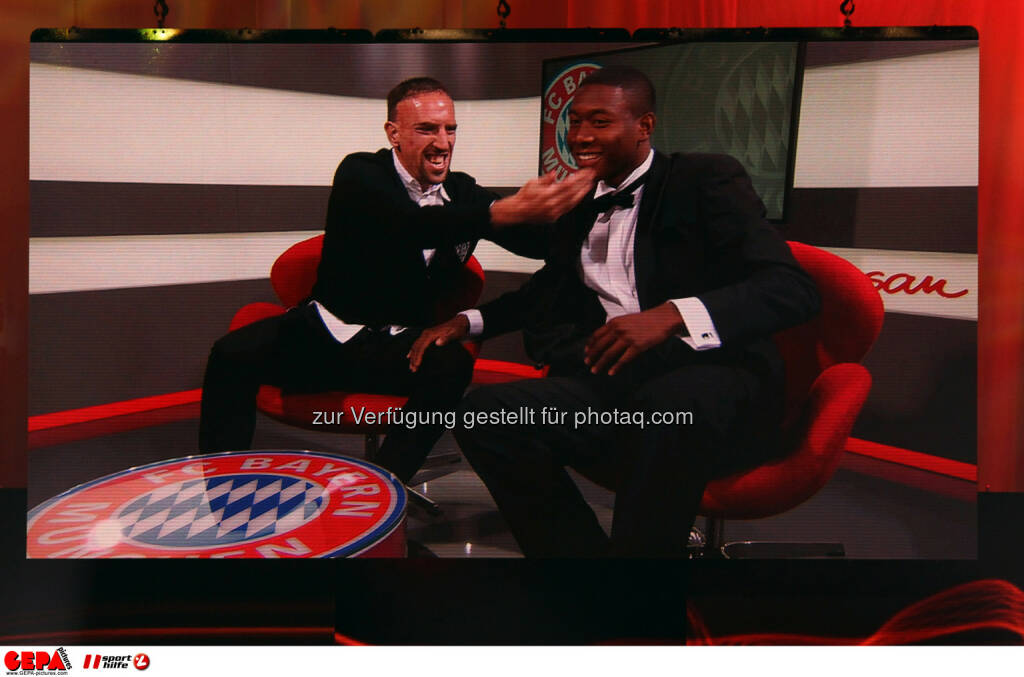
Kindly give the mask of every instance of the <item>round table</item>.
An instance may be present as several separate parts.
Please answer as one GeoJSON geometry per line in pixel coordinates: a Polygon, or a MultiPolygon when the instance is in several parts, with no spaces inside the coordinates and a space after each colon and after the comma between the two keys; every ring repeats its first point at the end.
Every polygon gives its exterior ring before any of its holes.
{"type": "Polygon", "coordinates": [[[190,456],[135,467],[73,487],[29,511],[27,527],[27,553],[30,558],[184,558],[405,557],[406,494],[403,485],[391,473],[364,460],[312,451],[284,450],[259,450],[190,456]]]}

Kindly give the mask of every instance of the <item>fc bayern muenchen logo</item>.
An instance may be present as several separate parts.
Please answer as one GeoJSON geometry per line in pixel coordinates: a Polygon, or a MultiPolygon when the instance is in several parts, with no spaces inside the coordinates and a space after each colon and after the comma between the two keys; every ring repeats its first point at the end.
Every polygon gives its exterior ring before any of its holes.
{"type": "Polygon", "coordinates": [[[373,465],[356,459],[302,451],[231,452],[169,460],[125,471],[73,488],[29,512],[27,549],[29,557],[339,557],[355,555],[381,541],[395,530],[405,513],[405,491],[396,478],[373,465]]]}
{"type": "Polygon", "coordinates": [[[544,173],[555,172],[556,179],[560,181],[570,173],[578,169],[567,142],[569,108],[576,90],[585,77],[602,66],[590,62],[576,64],[564,70],[553,78],[544,93],[542,103],[541,160],[544,173]]]}

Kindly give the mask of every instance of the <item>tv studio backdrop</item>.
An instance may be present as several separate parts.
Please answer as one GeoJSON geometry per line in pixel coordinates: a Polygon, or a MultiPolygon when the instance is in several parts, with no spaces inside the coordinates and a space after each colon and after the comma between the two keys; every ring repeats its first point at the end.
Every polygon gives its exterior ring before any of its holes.
{"type": "MultiPolygon", "coordinates": [[[[546,167],[542,119],[556,76],[583,64],[635,63],[649,72],[659,89],[657,149],[731,153],[745,164],[784,238],[828,249],[868,273],[886,304],[883,331],[864,362],[875,382],[835,476],[819,495],[782,517],[728,525],[728,537],[842,541],[850,558],[970,559],[976,557],[978,44],[968,39],[827,41],[794,35],[788,39],[692,42],[655,46],[640,41],[548,42],[203,42],[36,40],[30,47],[29,508],[83,482],[133,466],[195,453],[199,389],[207,353],[240,307],[253,301],[277,301],[267,278],[275,258],[292,244],[322,232],[331,178],[342,156],[386,146],[384,95],[400,79],[427,74],[446,82],[456,103],[459,133],[451,167],[506,195],[546,167]]],[[[408,534],[442,556],[506,557],[517,553],[485,491],[464,462],[457,473],[430,481],[430,492],[460,527],[411,520],[408,534]]],[[[359,437],[312,433],[261,419],[253,448],[315,449],[359,454],[359,437]]],[[[475,253],[486,273],[485,300],[519,286],[539,264],[482,241],[475,253]]],[[[517,334],[486,342],[482,359],[527,363],[517,334]]],[[[604,520],[610,520],[613,495],[590,485],[584,491],[604,520]]],[[[449,436],[438,446],[456,449],[449,436]]]]}

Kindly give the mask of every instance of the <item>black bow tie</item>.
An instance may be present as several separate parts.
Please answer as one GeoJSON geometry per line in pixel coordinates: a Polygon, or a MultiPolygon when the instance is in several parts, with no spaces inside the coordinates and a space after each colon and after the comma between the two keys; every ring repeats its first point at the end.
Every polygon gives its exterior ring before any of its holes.
{"type": "Polygon", "coordinates": [[[593,200],[591,204],[592,210],[597,213],[603,213],[614,207],[626,208],[630,208],[634,206],[634,199],[633,194],[646,180],[649,172],[646,172],[623,189],[610,193],[605,194],[593,200]]]}

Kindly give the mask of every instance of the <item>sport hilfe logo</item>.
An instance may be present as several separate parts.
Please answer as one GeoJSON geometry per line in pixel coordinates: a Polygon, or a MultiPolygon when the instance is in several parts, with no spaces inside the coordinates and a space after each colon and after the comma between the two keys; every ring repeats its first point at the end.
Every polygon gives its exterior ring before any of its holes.
{"type": "Polygon", "coordinates": [[[66,651],[61,647],[51,652],[40,650],[7,651],[4,655],[4,665],[8,674],[42,674],[53,675],[68,674],[71,664],[66,651]]]}
{"type": "Polygon", "coordinates": [[[144,670],[148,668],[150,664],[150,660],[147,654],[144,653],[121,655],[86,654],[83,669],[127,669],[131,666],[138,670],[144,670]]]}

